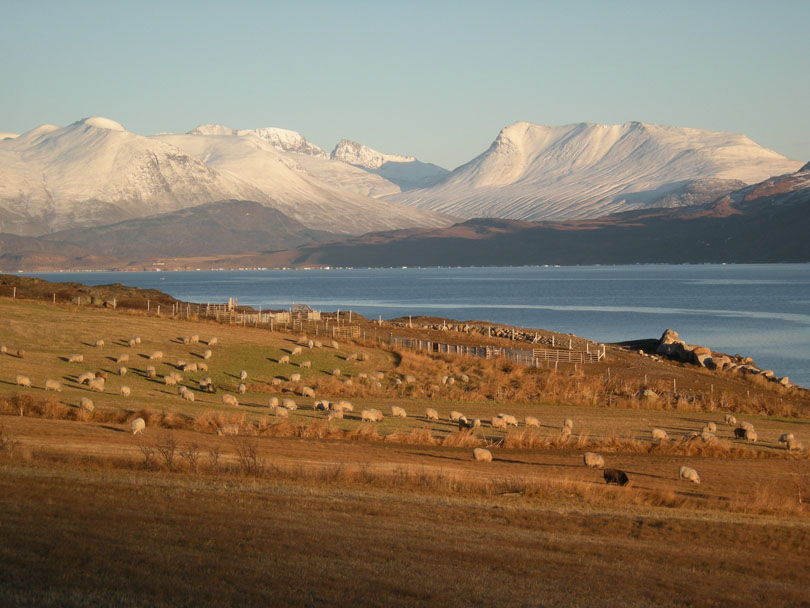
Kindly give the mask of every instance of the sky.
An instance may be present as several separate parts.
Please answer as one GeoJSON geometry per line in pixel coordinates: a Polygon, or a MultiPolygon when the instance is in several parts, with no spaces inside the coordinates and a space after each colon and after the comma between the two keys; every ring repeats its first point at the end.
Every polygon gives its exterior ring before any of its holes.
{"type": "Polygon", "coordinates": [[[44,123],[66,125],[88,116],[105,116],[142,135],[186,131],[208,122],[242,129],[275,126],[295,130],[329,152],[342,137],[355,140],[383,152],[408,155],[452,169],[485,151],[503,127],[519,120],[548,125],[588,122],[617,125],[631,120],[746,134],[758,143],[797,160],[810,160],[810,1],[732,1],[474,2],[383,2],[155,1],[120,2],[0,0],[0,84],[0,131],[20,133],[44,123]]]}

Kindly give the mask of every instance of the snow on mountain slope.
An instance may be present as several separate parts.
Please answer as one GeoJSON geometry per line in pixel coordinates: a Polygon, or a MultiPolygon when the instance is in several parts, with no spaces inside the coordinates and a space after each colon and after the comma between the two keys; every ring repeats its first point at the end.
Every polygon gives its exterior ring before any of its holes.
{"type": "Polygon", "coordinates": [[[319,147],[305,139],[300,133],[294,131],[283,129],[270,127],[251,130],[240,130],[237,134],[241,136],[253,134],[268,142],[276,148],[283,151],[323,158],[328,158],[328,154],[319,147]]]}
{"type": "Polygon", "coordinates": [[[632,122],[610,126],[582,123],[553,127],[519,122],[503,129],[487,151],[453,171],[433,186],[385,197],[389,200],[464,217],[498,217],[528,220],[584,218],[645,207],[698,179],[734,180],[753,183],[771,176],[795,171],[801,164],[762,147],[743,135],[632,122]]]}
{"type": "Polygon", "coordinates": [[[368,195],[377,192],[386,194],[397,191],[396,187],[382,179],[357,168],[322,157],[298,152],[287,152],[277,149],[276,144],[254,130],[239,131],[237,136],[205,135],[157,135],[153,138],[180,149],[203,162],[221,175],[252,185],[261,190],[272,203],[266,203],[313,229],[350,234],[416,226],[446,226],[451,220],[434,213],[372,198],[368,195]]]}
{"type": "Polygon", "coordinates": [[[438,181],[448,173],[446,169],[430,163],[424,163],[411,156],[402,156],[381,153],[357,142],[343,139],[337,145],[331,154],[332,159],[364,168],[370,172],[380,176],[400,187],[402,191],[430,186],[438,181]]]}
{"type": "Polygon", "coordinates": [[[13,139],[19,136],[19,134],[6,132],[0,132],[0,140],[9,139],[13,139]]]}
{"type": "Polygon", "coordinates": [[[94,225],[155,214],[224,199],[266,200],[263,193],[251,185],[225,179],[201,162],[167,144],[128,132],[118,122],[94,116],[63,127],[43,125],[15,138],[0,141],[0,231],[22,234],[40,234],[67,227],[94,225]]]}

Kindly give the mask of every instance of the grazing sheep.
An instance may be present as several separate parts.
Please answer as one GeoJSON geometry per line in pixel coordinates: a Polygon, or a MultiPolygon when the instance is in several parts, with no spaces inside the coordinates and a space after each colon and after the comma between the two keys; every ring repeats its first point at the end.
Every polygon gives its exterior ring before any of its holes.
{"type": "Polygon", "coordinates": [[[94,342],[94,346],[98,348],[100,348],[104,347],[104,340],[100,339],[99,339],[94,342]]]}
{"type": "Polygon", "coordinates": [[[708,422],[705,428],[711,433],[716,433],[717,429],[716,423],[712,421],[708,422]]]}
{"type": "Polygon", "coordinates": [[[482,448],[474,448],[473,452],[474,460],[482,462],[492,462],[492,455],[490,451],[486,449],[482,448]]]}
{"type": "Polygon", "coordinates": [[[108,374],[104,371],[99,371],[95,372],[94,377],[98,378],[102,378],[106,381],[108,378],[108,374]]]}
{"type": "Polygon", "coordinates": [[[341,375],[341,371],[339,368],[335,368],[331,371],[331,375],[337,377],[341,375]]]}
{"type": "Polygon", "coordinates": [[[157,374],[156,375],[156,370],[154,366],[147,366],[145,370],[145,373],[148,379],[155,379],[157,374]]]}
{"type": "Polygon", "coordinates": [[[745,439],[746,434],[746,430],[744,428],[740,427],[736,427],[733,431],[735,440],[736,439],[745,439]]]}
{"type": "Polygon", "coordinates": [[[684,481],[690,481],[696,484],[700,484],[700,478],[696,470],[690,467],[684,466],[680,466],[679,471],[679,480],[684,481]]]}
{"type": "Polygon", "coordinates": [[[497,416],[503,419],[507,426],[515,426],[515,427],[519,426],[518,422],[515,416],[501,413],[497,416]]]}
{"type": "Polygon", "coordinates": [[[91,399],[85,397],[81,397],[79,403],[79,408],[84,411],[93,412],[94,410],[94,405],[91,399]]]}
{"type": "Polygon", "coordinates": [[[155,351],[149,355],[149,360],[161,360],[163,357],[163,352],[161,351],[155,351]]]}
{"type": "Polygon", "coordinates": [[[301,378],[301,374],[297,373],[294,373],[290,375],[290,381],[293,382],[300,382],[301,378]]]}
{"type": "Polygon", "coordinates": [[[245,370],[241,370],[239,373],[239,379],[243,381],[247,379],[248,375],[246,371],[245,370]]]}
{"type": "Polygon", "coordinates": [[[199,342],[199,335],[195,334],[191,336],[191,344],[198,344],[199,342]]]}
{"type": "Polygon", "coordinates": [[[787,444],[789,440],[794,440],[794,436],[793,433],[783,433],[778,439],[778,443],[783,444],[781,443],[787,444]]]}
{"type": "Polygon", "coordinates": [[[227,424],[220,426],[217,430],[217,435],[224,436],[235,436],[239,434],[239,424],[227,424]]]}
{"type": "Polygon", "coordinates": [[[315,396],[315,392],[313,388],[306,386],[301,388],[301,396],[305,398],[314,398],[315,396]]]}
{"type": "Polygon", "coordinates": [[[703,442],[708,442],[716,440],[716,438],[715,434],[704,430],[700,433],[700,437],[703,442]]]}
{"type": "Polygon", "coordinates": [[[239,404],[237,399],[235,396],[228,394],[222,394],[222,403],[227,406],[238,407],[239,404]]]}
{"type": "Polygon", "coordinates": [[[0,345],[0,353],[5,354],[7,354],[8,350],[7,346],[5,345],[0,345]]]}
{"type": "Polygon", "coordinates": [[[730,414],[726,414],[724,417],[724,421],[726,425],[732,426],[736,425],[737,422],[735,416],[734,416],[730,414]]]}
{"type": "Polygon", "coordinates": [[[792,436],[791,438],[787,440],[786,445],[788,451],[796,451],[803,452],[805,448],[803,443],[794,439],[792,436]]]}
{"type": "Polygon", "coordinates": [[[290,358],[287,354],[283,356],[279,357],[278,362],[280,364],[289,364],[290,362],[290,358]]]}
{"type": "Polygon", "coordinates": [[[315,347],[315,342],[312,340],[308,340],[306,343],[307,348],[312,349],[315,347]]]}
{"type": "Polygon", "coordinates": [[[459,419],[464,416],[461,412],[455,410],[450,412],[449,416],[449,420],[452,422],[458,422],[459,419]]]}
{"type": "Polygon", "coordinates": [[[353,361],[358,359],[358,355],[355,353],[354,353],[347,355],[345,358],[346,361],[353,361]]]}
{"type": "Polygon", "coordinates": [[[745,430],[754,430],[754,427],[752,423],[746,421],[742,421],[739,423],[739,427],[745,430]]]}
{"type": "Polygon", "coordinates": [[[391,408],[391,412],[393,417],[407,418],[407,412],[402,407],[396,406],[392,406],[391,408]]]}
{"type": "Polygon", "coordinates": [[[134,419],[131,423],[131,428],[132,434],[136,434],[141,433],[145,430],[146,426],[144,419],[139,417],[134,419]]]}
{"type": "Polygon", "coordinates": [[[368,409],[362,410],[361,415],[361,421],[366,422],[381,422],[383,417],[382,414],[379,410],[373,409],[368,409]]]}
{"type": "Polygon", "coordinates": [[[288,410],[283,407],[279,406],[277,406],[274,410],[274,414],[279,417],[282,417],[287,418],[289,414],[288,410]]]}
{"type": "Polygon", "coordinates": [[[77,382],[80,384],[84,384],[88,383],[91,379],[95,377],[94,373],[89,371],[82,374],[77,377],[77,382]]]}
{"type": "Polygon", "coordinates": [[[593,452],[585,452],[583,458],[584,464],[588,467],[595,468],[604,469],[604,458],[600,454],[593,452]]]}
{"type": "Polygon", "coordinates": [[[666,431],[662,429],[657,428],[653,428],[651,432],[653,441],[665,441],[668,439],[668,435],[666,431]]]}
{"type": "Polygon", "coordinates": [[[281,400],[281,406],[290,411],[295,411],[298,407],[296,403],[293,399],[286,398],[281,400]]]}
{"type": "Polygon", "coordinates": [[[208,371],[209,368],[208,367],[206,363],[200,362],[198,363],[197,364],[197,370],[200,371],[208,371]]]}
{"type": "Polygon", "coordinates": [[[303,351],[302,347],[301,346],[297,346],[293,348],[291,352],[291,356],[300,355],[303,351]]]}
{"type": "Polygon", "coordinates": [[[315,340],[314,343],[314,348],[320,348],[323,346],[321,341],[315,340]]]}
{"type": "Polygon", "coordinates": [[[185,365],[182,367],[182,371],[185,372],[191,373],[199,371],[198,370],[198,365],[195,363],[192,363],[185,365]]]}
{"type": "Polygon", "coordinates": [[[331,408],[330,407],[329,401],[325,400],[320,400],[315,402],[313,407],[317,411],[327,411],[331,408]]]}
{"type": "Polygon", "coordinates": [[[117,357],[116,362],[117,363],[119,364],[124,363],[129,361],[129,355],[127,354],[122,354],[117,357]]]}
{"type": "Polygon", "coordinates": [[[529,426],[538,428],[541,426],[539,421],[538,418],[531,416],[526,416],[524,420],[526,426],[529,427],[529,426]]]}
{"type": "Polygon", "coordinates": [[[135,338],[134,338],[137,345],[140,345],[142,342],[142,340],[140,336],[135,336],[135,338]]]}
{"type": "Polygon", "coordinates": [[[304,368],[311,368],[311,361],[307,360],[308,361],[302,361],[299,365],[299,367],[304,368]]]}
{"type": "Polygon", "coordinates": [[[620,470],[610,468],[604,470],[603,475],[604,479],[607,484],[613,484],[623,486],[629,483],[629,479],[626,473],[620,470]]]}
{"type": "Polygon", "coordinates": [[[490,425],[494,429],[506,429],[507,425],[505,420],[498,416],[492,418],[490,425]]]}
{"type": "Polygon", "coordinates": [[[128,397],[131,395],[131,391],[129,387],[124,385],[120,387],[119,391],[120,395],[124,397],[128,397]]]}
{"type": "Polygon", "coordinates": [[[46,379],[45,384],[45,390],[48,391],[53,390],[51,391],[61,392],[61,387],[60,383],[56,380],[50,379],[46,379]]]}
{"type": "Polygon", "coordinates": [[[301,345],[306,345],[308,341],[308,339],[306,335],[301,335],[303,336],[300,336],[296,343],[296,344],[301,345]]]}
{"type": "Polygon", "coordinates": [[[713,433],[713,432],[709,426],[710,425],[704,425],[701,430],[701,433],[713,433]]]}
{"type": "Polygon", "coordinates": [[[425,418],[428,420],[432,420],[437,421],[439,420],[439,416],[437,411],[436,410],[431,408],[427,408],[425,411],[425,418]]]}
{"type": "Polygon", "coordinates": [[[212,346],[217,344],[218,343],[218,339],[216,337],[212,337],[208,339],[207,344],[208,346],[212,346]]]}
{"type": "Polygon", "coordinates": [[[573,429],[573,420],[569,418],[565,418],[563,423],[563,427],[568,429],[571,430],[573,429]]]}
{"type": "Polygon", "coordinates": [[[462,417],[458,422],[459,431],[468,430],[474,430],[474,421],[469,421],[466,417],[462,417]]]}
{"type": "Polygon", "coordinates": [[[126,375],[128,371],[126,367],[123,366],[119,368],[118,371],[119,376],[124,376],[126,375]]]}
{"type": "Polygon", "coordinates": [[[130,348],[132,348],[136,346],[136,341],[134,338],[130,338],[127,343],[130,348]]]}
{"type": "Polygon", "coordinates": [[[240,383],[237,388],[237,390],[240,395],[244,395],[246,393],[247,389],[246,385],[244,383],[240,383]]]}
{"type": "Polygon", "coordinates": [[[99,377],[95,377],[88,382],[88,385],[91,391],[104,392],[105,388],[105,382],[103,378],[99,377]]]}
{"type": "Polygon", "coordinates": [[[338,410],[345,412],[353,412],[353,406],[349,401],[342,400],[336,403],[331,404],[334,409],[338,410]]]}
{"type": "Polygon", "coordinates": [[[211,359],[213,354],[211,350],[209,349],[208,349],[204,351],[202,356],[204,360],[207,360],[211,359]]]}
{"type": "Polygon", "coordinates": [[[333,340],[332,340],[330,344],[331,348],[337,350],[339,349],[339,345],[337,341],[333,340]]]}
{"type": "Polygon", "coordinates": [[[182,341],[184,345],[190,345],[191,343],[191,338],[188,336],[186,336],[182,338],[182,341]]]}
{"type": "Polygon", "coordinates": [[[175,378],[173,374],[168,374],[164,376],[164,384],[168,386],[171,385],[175,385],[177,384],[177,380],[175,378]]]}
{"type": "Polygon", "coordinates": [[[749,429],[745,431],[745,440],[750,443],[754,443],[758,441],[758,437],[757,433],[753,430],[749,429]]]}
{"type": "Polygon", "coordinates": [[[279,406],[279,399],[276,397],[270,397],[268,401],[268,405],[271,409],[279,406]]]}
{"type": "Polygon", "coordinates": [[[187,361],[184,359],[178,359],[175,364],[176,369],[181,369],[185,367],[187,365],[187,361]]]}
{"type": "Polygon", "coordinates": [[[78,363],[83,362],[83,355],[79,354],[71,354],[68,358],[68,363],[78,363]]]}
{"type": "Polygon", "coordinates": [[[330,411],[326,419],[330,421],[334,419],[343,419],[344,415],[343,411],[330,411]]]}

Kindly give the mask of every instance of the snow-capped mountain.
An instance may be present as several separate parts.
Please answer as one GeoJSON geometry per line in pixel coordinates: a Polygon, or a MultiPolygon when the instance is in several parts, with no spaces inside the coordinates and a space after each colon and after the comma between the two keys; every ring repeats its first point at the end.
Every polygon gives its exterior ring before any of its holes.
{"type": "Polygon", "coordinates": [[[332,159],[363,168],[392,182],[400,187],[403,191],[430,186],[438,181],[448,173],[446,169],[430,163],[424,163],[411,156],[404,156],[381,153],[362,144],[346,139],[342,139],[331,153],[332,159]]]}
{"type": "MultiPolygon", "coordinates": [[[[754,183],[772,176],[796,171],[801,164],[762,147],[743,135],[632,122],[611,126],[583,123],[554,127],[519,122],[503,129],[487,151],[453,171],[433,186],[385,197],[389,200],[464,217],[495,217],[530,220],[584,218],[651,206],[664,199],[664,204],[678,204],[678,191],[698,180],[728,180],[727,192],[739,187],[739,182],[754,183]]],[[[714,181],[712,194],[719,191],[714,181]]]]}
{"type": "Polygon", "coordinates": [[[204,125],[194,130],[195,134],[142,136],[129,132],[113,120],[94,116],[65,127],[44,125],[13,139],[0,139],[0,232],[30,235],[77,227],[95,226],[159,214],[207,203],[228,200],[254,201],[276,209],[314,229],[353,234],[374,230],[448,224],[450,220],[435,213],[374,199],[369,194],[389,194],[400,190],[396,185],[361,169],[335,161],[294,132],[276,129],[238,131],[219,125],[204,125]],[[292,148],[295,152],[285,151],[278,146],[292,148]]]}

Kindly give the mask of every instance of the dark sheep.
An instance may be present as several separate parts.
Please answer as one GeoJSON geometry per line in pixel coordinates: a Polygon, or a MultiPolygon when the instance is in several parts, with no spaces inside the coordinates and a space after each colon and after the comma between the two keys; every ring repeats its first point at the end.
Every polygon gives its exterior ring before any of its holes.
{"type": "Polygon", "coordinates": [[[202,387],[201,385],[201,389],[208,393],[216,393],[216,388],[214,384],[210,383],[203,385],[202,387]]]}
{"type": "Polygon", "coordinates": [[[606,484],[614,484],[622,486],[626,485],[629,481],[627,474],[623,471],[615,469],[605,469],[603,474],[606,484]]]}
{"type": "Polygon", "coordinates": [[[734,438],[737,439],[745,439],[746,437],[746,429],[738,427],[734,429],[734,438]]]}
{"type": "Polygon", "coordinates": [[[102,371],[98,371],[96,372],[95,373],[95,377],[98,378],[102,378],[105,380],[109,379],[108,378],[108,374],[106,372],[102,371]]]}

